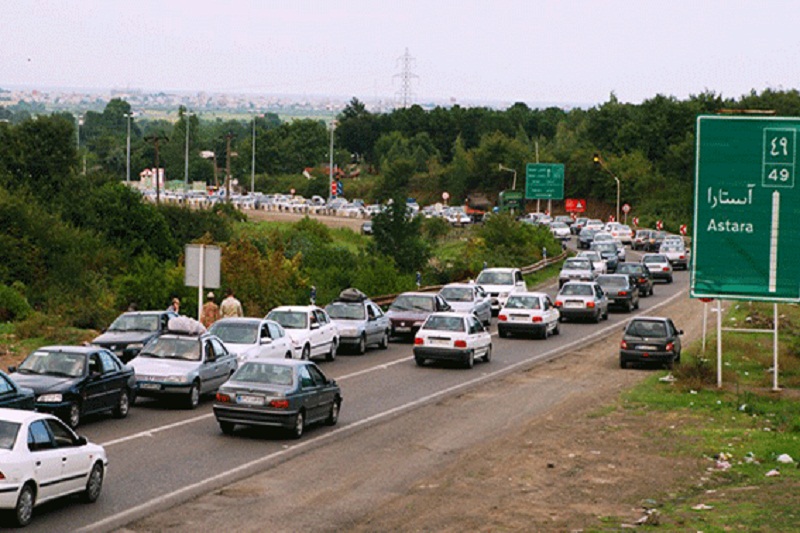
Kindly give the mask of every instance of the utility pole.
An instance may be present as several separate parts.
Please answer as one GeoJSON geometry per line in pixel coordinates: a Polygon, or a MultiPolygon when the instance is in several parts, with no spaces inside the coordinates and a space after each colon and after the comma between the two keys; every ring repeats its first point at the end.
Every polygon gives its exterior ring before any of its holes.
{"type": "Polygon", "coordinates": [[[186,130],[185,147],[185,175],[184,192],[188,191],[189,179],[189,138],[190,124],[189,119],[195,114],[185,111],[183,115],[186,130]]]}
{"type": "Polygon", "coordinates": [[[231,180],[230,164],[231,154],[231,139],[234,138],[234,134],[230,132],[225,135],[226,143],[226,202],[230,204],[231,198],[230,184],[231,180]]]}
{"type": "Polygon", "coordinates": [[[159,144],[161,141],[168,142],[169,140],[165,135],[151,135],[144,138],[145,141],[153,143],[155,152],[155,171],[156,193],[156,204],[160,204],[160,192],[159,167],[160,163],[159,156],[159,144]]]}
{"type": "Polygon", "coordinates": [[[131,134],[131,118],[136,115],[132,112],[122,114],[127,120],[127,130],[126,153],[126,182],[130,182],[130,166],[131,134]]]}
{"type": "Polygon", "coordinates": [[[255,194],[254,193],[255,173],[256,144],[256,116],[254,116],[253,121],[252,144],[251,170],[251,195],[255,194]]]}

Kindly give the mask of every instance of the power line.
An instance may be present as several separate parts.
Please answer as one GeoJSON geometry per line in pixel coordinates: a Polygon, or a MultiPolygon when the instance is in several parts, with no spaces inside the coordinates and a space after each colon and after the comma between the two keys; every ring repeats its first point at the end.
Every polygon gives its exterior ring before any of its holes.
{"type": "Polygon", "coordinates": [[[399,104],[404,108],[411,106],[414,95],[411,87],[412,79],[417,79],[420,77],[411,71],[413,65],[415,60],[410,54],[407,47],[404,54],[397,59],[398,66],[401,68],[401,72],[392,76],[395,78],[400,78],[401,82],[400,90],[396,94],[399,104]]]}

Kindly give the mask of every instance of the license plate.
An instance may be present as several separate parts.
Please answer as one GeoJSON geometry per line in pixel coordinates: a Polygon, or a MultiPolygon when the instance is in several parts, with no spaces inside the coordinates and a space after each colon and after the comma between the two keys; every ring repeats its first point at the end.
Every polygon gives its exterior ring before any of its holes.
{"type": "Polygon", "coordinates": [[[649,351],[657,350],[657,347],[652,345],[640,345],[636,347],[638,348],[636,349],[643,350],[651,350],[649,351]]]}
{"type": "Polygon", "coordinates": [[[140,384],[139,388],[145,390],[159,390],[161,389],[161,385],[156,383],[144,383],[140,384]]]}
{"type": "Polygon", "coordinates": [[[398,332],[410,332],[411,330],[411,328],[410,327],[402,326],[400,327],[395,327],[395,331],[398,332]]]}
{"type": "Polygon", "coordinates": [[[430,339],[429,340],[429,344],[437,346],[449,346],[450,344],[450,340],[448,339],[436,339],[432,338],[430,339]]]}
{"type": "Polygon", "coordinates": [[[570,308],[583,308],[584,304],[583,302],[579,301],[568,301],[565,303],[565,307],[570,308]]]}
{"type": "Polygon", "coordinates": [[[526,321],[528,317],[523,315],[511,315],[511,320],[514,321],[526,321]]]}
{"type": "Polygon", "coordinates": [[[263,397],[259,396],[251,395],[237,395],[237,403],[248,405],[264,405],[265,402],[263,397]]]}

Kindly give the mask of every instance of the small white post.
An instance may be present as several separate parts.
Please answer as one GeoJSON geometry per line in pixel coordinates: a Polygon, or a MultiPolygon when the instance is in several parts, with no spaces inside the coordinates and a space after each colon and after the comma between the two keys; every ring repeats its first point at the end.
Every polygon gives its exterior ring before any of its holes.
{"type": "Polygon", "coordinates": [[[722,317],[721,300],[717,299],[717,304],[717,373],[717,387],[722,388],[722,317]]]}
{"type": "Polygon", "coordinates": [[[702,353],[705,353],[706,348],[707,328],[708,302],[704,302],[703,305],[702,335],[702,353]]]}
{"type": "Polygon", "coordinates": [[[780,389],[778,383],[778,375],[779,371],[778,364],[778,323],[779,319],[778,312],[778,304],[774,303],[774,314],[773,327],[774,327],[773,336],[773,391],[779,391],[780,389]]]}

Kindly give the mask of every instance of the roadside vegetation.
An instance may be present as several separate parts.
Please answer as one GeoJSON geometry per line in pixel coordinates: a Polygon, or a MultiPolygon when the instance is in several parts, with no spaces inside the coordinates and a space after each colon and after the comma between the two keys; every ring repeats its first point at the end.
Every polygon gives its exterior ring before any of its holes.
{"type": "MultiPolygon", "coordinates": [[[[749,333],[723,333],[724,358],[723,389],[716,388],[715,335],[708,339],[705,354],[699,341],[683,350],[682,363],[673,370],[674,382],[663,382],[664,372],[652,375],[632,390],[624,393],[618,408],[649,418],[655,417],[668,421],[659,432],[648,438],[669,443],[669,455],[699,459],[702,468],[694,477],[696,483],[662,495],[648,495],[641,505],[657,512],[651,523],[665,530],[698,531],[788,531],[796,529],[800,513],[796,496],[800,487],[800,397],[800,353],[796,339],[800,320],[800,308],[795,305],[780,305],[780,393],[772,392],[772,339],[770,335],[749,333]]],[[[772,305],[739,301],[732,305],[725,324],[764,329],[772,326],[772,305]]],[[[603,517],[603,523],[618,523],[619,517],[603,517]]]]}

